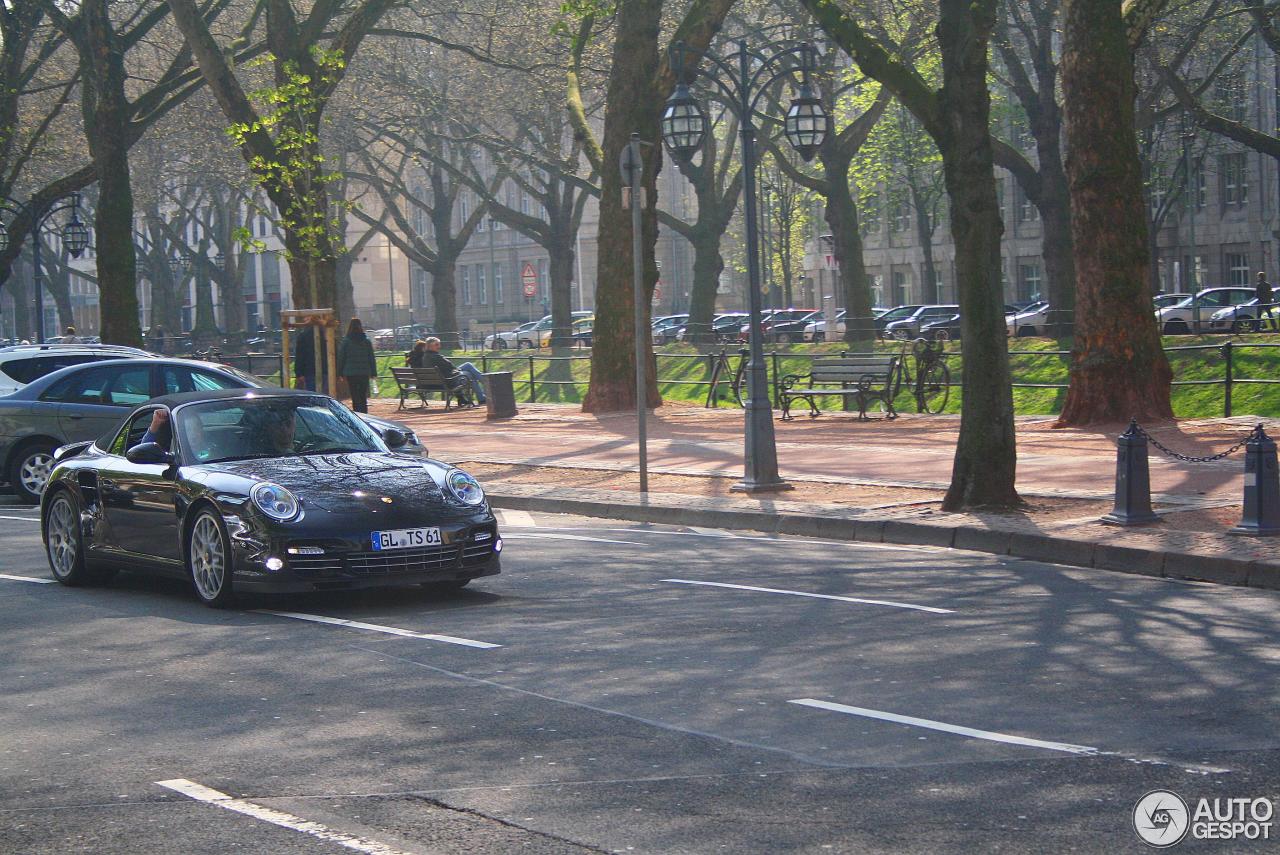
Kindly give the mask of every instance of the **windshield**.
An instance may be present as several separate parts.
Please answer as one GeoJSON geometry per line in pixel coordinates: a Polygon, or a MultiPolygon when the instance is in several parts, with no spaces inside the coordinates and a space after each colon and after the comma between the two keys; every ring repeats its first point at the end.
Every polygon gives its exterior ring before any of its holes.
{"type": "Polygon", "coordinates": [[[193,463],[210,463],[230,460],[361,451],[378,452],[387,450],[379,437],[347,409],[331,399],[321,396],[289,396],[222,400],[179,407],[176,416],[181,447],[185,461],[193,463]]]}
{"type": "Polygon", "coordinates": [[[908,317],[914,314],[920,307],[918,306],[901,306],[889,310],[880,316],[880,319],[891,320],[908,317]]]}

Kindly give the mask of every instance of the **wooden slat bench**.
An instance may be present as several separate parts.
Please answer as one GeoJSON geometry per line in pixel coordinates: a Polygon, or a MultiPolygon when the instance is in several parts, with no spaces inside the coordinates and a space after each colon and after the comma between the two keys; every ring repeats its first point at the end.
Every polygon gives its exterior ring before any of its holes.
{"type": "Polygon", "coordinates": [[[398,409],[404,410],[407,397],[417,395],[422,402],[421,406],[426,408],[429,394],[440,393],[444,401],[446,410],[450,409],[453,391],[437,370],[432,368],[391,367],[392,375],[397,384],[400,401],[398,409]]]}
{"type": "Polygon", "coordinates": [[[815,399],[820,396],[838,396],[855,399],[859,412],[859,420],[868,420],[867,407],[871,402],[880,401],[886,406],[887,418],[897,418],[893,400],[897,384],[901,355],[861,356],[815,360],[809,373],[785,375],[782,380],[779,398],[784,420],[793,420],[790,409],[793,399],[803,399],[809,404],[811,419],[821,414],[815,399]]]}

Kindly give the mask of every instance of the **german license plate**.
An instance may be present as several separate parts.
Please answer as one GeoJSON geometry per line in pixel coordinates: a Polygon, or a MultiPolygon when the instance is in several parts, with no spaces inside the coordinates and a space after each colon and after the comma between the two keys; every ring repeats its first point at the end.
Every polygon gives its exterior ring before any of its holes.
{"type": "Polygon", "coordinates": [[[407,529],[371,532],[372,550],[379,551],[441,545],[443,542],[440,529],[436,527],[407,529]]]}

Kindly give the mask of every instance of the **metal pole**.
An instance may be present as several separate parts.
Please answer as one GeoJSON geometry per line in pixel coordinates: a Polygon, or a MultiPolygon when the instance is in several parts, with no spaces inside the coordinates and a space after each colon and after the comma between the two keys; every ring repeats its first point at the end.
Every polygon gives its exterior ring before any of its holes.
{"type": "Polygon", "coordinates": [[[489,234],[488,238],[490,277],[494,285],[490,288],[491,324],[491,332],[495,349],[497,344],[496,311],[497,296],[495,271],[496,265],[494,239],[494,222],[491,210],[489,221],[489,234]]]}
{"type": "Polygon", "coordinates": [[[33,272],[36,331],[35,344],[43,343],[45,336],[45,327],[43,311],[43,283],[40,237],[44,224],[45,214],[39,214],[34,218],[32,235],[33,245],[33,272]]]}
{"type": "Polygon", "coordinates": [[[793,489],[778,474],[774,428],[763,355],[761,321],[760,256],[757,223],[755,132],[752,116],[751,94],[748,90],[751,73],[746,41],[738,42],[739,74],[737,85],[740,101],[740,128],[744,185],[744,206],[747,246],[749,325],[749,361],[747,367],[747,383],[748,397],[745,403],[744,479],[731,487],[733,491],[749,493],[793,489]]]}
{"type": "Polygon", "coordinates": [[[393,268],[392,245],[389,237],[386,237],[386,243],[388,263],[389,285],[389,305],[390,325],[392,334],[393,350],[398,346],[396,322],[396,303],[394,283],[394,272],[393,268]]]}
{"type": "Polygon", "coordinates": [[[647,452],[647,426],[646,422],[647,396],[644,331],[645,323],[645,297],[642,249],[642,218],[641,199],[643,166],[639,133],[633,133],[623,157],[623,171],[629,177],[632,226],[634,320],[637,433],[640,493],[648,493],[647,452]]]}

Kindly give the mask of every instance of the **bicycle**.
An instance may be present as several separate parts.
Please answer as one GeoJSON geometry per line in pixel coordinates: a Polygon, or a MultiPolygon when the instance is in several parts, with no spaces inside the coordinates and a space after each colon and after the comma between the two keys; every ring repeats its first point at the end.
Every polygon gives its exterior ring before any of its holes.
{"type": "Polygon", "coordinates": [[[916,373],[913,392],[918,412],[930,414],[937,414],[943,412],[948,402],[951,379],[949,369],[945,362],[945,339],[934,342],[919,337],[913,344],[913,352],[916,362],[916,373]]]}

